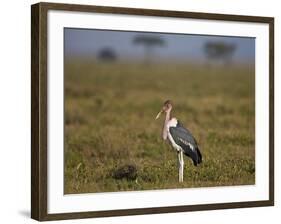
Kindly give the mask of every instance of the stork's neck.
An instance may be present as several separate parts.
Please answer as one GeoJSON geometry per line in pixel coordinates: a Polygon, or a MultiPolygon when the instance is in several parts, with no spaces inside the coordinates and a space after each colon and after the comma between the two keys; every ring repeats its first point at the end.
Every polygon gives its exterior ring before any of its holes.
{"type": "Polygon", "coordinates": [[[171,118],[171,110],[168,110],[166,113],[165,120],[165,125],[171,118]]]}
{"type": "Polygon", "coordinates": [[[165,121],[164,123],[162,135],[164,140],[166,140],[168,136],[168,134],[167,125],[171,118],[171,110],[170,110],[166,112],[165,121]]]}

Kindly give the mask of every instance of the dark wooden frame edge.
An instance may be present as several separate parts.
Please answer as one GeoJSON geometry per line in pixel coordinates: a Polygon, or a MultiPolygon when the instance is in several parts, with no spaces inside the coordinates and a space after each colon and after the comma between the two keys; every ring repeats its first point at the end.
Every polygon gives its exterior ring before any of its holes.
{"type": "Polygon", "coordinates": [[[170,11],[146,9],[112,7],[50,3],[38,3],[31,6],[31,218],[41,221],[52,220],[117,216],[164,213],[222,209],[270,206],[274,206],[274,18],[270,17],[263,17],[234,15],[216,14],[196,12],[170,11]],[[270,45],[269,59],[270,65],[269,70],[270,106],[269,110],[270,114],[269,123],[270,134],[269,153],[269,200],[211,204],[180,206],[116,210],[53,214],[48,214],[47,207],[47,14],[48,10],[59,10],[89,12],[111,13],[152,16],[157,16],[204,19],[265,23],[269,24],[269,47],[270,45]]]}

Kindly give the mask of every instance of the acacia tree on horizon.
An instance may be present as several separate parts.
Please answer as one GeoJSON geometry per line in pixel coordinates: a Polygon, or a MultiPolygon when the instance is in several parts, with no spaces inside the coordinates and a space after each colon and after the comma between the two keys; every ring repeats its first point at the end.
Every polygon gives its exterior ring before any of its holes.
{"type": "Polygon", "coordinates": [[[97,55],[97,59],[103,62],[113,62],[117,60],[117,55],[114,50],[113,48],[109,47],[105,47],[101,49],[100,49],[97,55]]]}
{"type": "Polygon", "coordinates": [[[136,45],[141,45],[144,47],[145,55],[144,64],[148,64],[151,62],[152,58],[152,53],[154,48],[157,47],[161,47],[165,46],[165,41],[159,36],[150,35],[146,35],[140,34],[141,35],[136,35],[134,39],[133,40],[133,44],[136,45]]]}
{"type": "Polygon", "coordinates": [[[204,51],[206,56],[209,61],[219,61],[224,63],[224,65],[231,64],[234,53],[236,49],[236,44],[226,43],[222,41],[208,41],[210,42],[206,42],[204,46],[204,51]]]}

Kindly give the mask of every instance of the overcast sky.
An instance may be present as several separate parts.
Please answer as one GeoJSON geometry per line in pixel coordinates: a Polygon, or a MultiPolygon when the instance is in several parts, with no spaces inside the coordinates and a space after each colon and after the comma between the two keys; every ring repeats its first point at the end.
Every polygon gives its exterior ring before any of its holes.
{"type": "Polygon", "coordinates": [[[64,32],[65,48],[65,56],[88,56],[92,57],[96,56],[98,51],[103,48],[108,47],[113,49],[120,59],[132,58],[139,59],[143,57],[144,53],[144,48],[141,46],[137,46],[133,44],[133,39],[138,35],[142,34],[160,36],[165,42],[165,46],[161,47],[156,47],[153,51],[153,56],[159,58],[180,60],[201,60],[205,58],[203,47],[206,42],[213,41],[222,41],[227,43],[236,45],[236,50],[232,60],[239,62],[254,62],[255,56],[255,38],[242,37],[244,38],[236,37],[208,36],[200,35],[150,33],[117,31],[115,31],[88,29],[81,29],[65,28],[64,32]]]}

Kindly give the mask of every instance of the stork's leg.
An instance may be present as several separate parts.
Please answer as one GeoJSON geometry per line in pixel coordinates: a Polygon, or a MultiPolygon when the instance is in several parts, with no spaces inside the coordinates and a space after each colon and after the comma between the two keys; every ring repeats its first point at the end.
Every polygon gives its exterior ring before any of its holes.
{"type": "Polygon", "coordinates": [[[178,161],[179,175],[179,182],[181,182],[181,155],[179,151],[178,154],[178,161]]]}
{"type": "Polygon", "coordinates": [[[184,161],[183,156],[183,152],[181,149],[180,153],[181,157],[181,182],[183,182],[184,167],[184,161]]]}
{"type": "Polygon", "coordinates": [[[181,151],[178,152],[178,157],[179,171],[179,182],[183,182],[183,171],[184,165],[183,156],[183,152],[181,151]]]}

